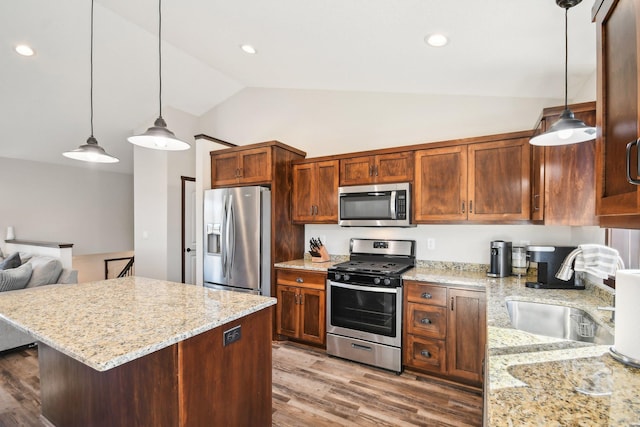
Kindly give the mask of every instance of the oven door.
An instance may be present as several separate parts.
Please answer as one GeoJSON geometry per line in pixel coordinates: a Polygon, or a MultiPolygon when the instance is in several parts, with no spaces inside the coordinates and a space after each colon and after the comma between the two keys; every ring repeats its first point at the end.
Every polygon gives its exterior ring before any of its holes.
{"type": "Polygon", "coordinates": [[[371,342],[401,347],[402,308],[402,287],[387,288],[348,284],[327,280],[327,333],[365,340],[371,342]]]}

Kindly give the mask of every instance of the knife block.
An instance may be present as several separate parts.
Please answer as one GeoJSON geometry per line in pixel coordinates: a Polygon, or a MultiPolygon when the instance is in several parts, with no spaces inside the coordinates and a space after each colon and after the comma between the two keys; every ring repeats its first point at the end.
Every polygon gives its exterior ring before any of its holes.
{"type": "Polygon", "coordinates": [[[321,255],[318,257],[311,257],[312,262],[325,262],[330,261],[330,257],[324,245],[320,246],[317,252],[321,255]]]}

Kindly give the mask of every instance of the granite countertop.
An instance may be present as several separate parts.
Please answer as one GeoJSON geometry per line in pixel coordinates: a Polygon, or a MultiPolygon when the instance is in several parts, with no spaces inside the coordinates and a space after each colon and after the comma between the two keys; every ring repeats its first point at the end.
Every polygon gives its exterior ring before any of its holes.
{"type": "MultiPolygon", "coordinates": [[[[486,276],[486,269],[476,265],[469,271],[454,263],[419,262],[417,267],[404,273],[403,279],[429,282],[460,287],[485,289],[487,296],[488,356],[488,382],[486,392],[488,426],[565,426],[569,425],[594,426],[640,425],[640,369],[628,367],[614,360],[608,353],[610,345],[600,345],[541,336],[514,329],[510,322],[506,301],[511,299],[564,305],[583,309],[605,328],[614,331],[609,312],[597,310],[598,306],[611,305],[611,294],[597,287],[589,285],[587,290],[551,290],[525,288],[525,281],[535,281],[535,277],[523,277],[491,278],[486,276]],[[575,390],[582,389],[586,394],[575,390]]],[[[307,263],[300,260],[293,265],[281,263],[283,267],[304,268],[307,263]]]]}
{"type": "Polygon", "coordinates": [[[204,287],[138,277],[123,278],[69,285],[52,285],[0,293],[0,317],[22,330],[31,334],[39,341],[99,371],[110,369],[275,304],[276,300],[272,298],[237,292],[210,289],[204,287]]]}

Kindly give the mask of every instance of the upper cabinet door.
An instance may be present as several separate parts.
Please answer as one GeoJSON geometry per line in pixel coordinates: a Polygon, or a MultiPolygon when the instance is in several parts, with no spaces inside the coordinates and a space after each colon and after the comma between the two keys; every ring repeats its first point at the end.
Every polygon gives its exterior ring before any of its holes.
{"type": "Polygon", "coordinates": [[[357,157],[344,159],[340,160],[340,185],[344,186],[353,185],[361,185],[373,182],[374,178],[374,171],[375,161],[374,156],[364,156],[362,157],[357,157]]]}
{"type": "MultiPolygon", "coordinates": [[[[638,39],[640,35],[640,4],[634,0],[604,1],[595,17],[597,32],[597,46],[598,52],[597,123],[598,131],[596,145],[596,198],[597,214],[602,216],[640,214],[640,187],[629,183],[626,176],[626,145],[640,137],[639,126],[638,65],[638,39]]],[[[630,171],[632,178],[639,178],[637,147],[631,150],[630,171]]],[[[620,223],[609,225],[626,226],[624,219],[620,223]]]]}
{"type": "Polygon", "coordinates": [[[414,170],[414,156],[412,151],[400,153],[387,154],[375,156],[375,163],[373,176],[376,183],[385,183],[410,182],[413,180],[414,170]]]}
{"type": "Polygon", "coordinates": [[[316,163],[316,197],[315,201],[316,209],[314,223],[330,223],[337,224],[338,220],[338,193],[339,171],[339,162],[336,160],[320,162],[316,163]]]}
{"type": "Polygon", "coordinates": [[[313,183],[317,178],[315,175],[315,163],[306,163],[293,165],[293,191],[292,195],[293,217],[293,221],[305,223],[313,222],[314,216],[314,199],[315,195],[312,195],[313,183]]]}
{"type": "Polygon", "coordinates": [[[468,219],[476,221],[501,221],[528,220],[530,216],[530,156],[529,137],[492,142],[471,144],[468,147],[469,162],[468,203],[468,219]]]}
{"type": "Polygon", "coordinates": [[[213,187],[222,186],[233,185],[238,182],[239,174],[238,156],[236,152],[227,153],[212,155],[211,158],[211,178],[213,187]]]}
{"type": "Polygon", "coordinates": [[[245,184],[250,184],[266,182],[270,182],[272,177],[271,172],[272,168],[271,155],[272,152],[271,147],[251,149],[238,152],[240,173],[240,183],[245,184]]]}
{"type": "Polygon", "coordinates": [[[329,223],[338,224],[338,186],[339,164],[338,160],[331,160],[309,163],[297,164],[293,166],[293,221],[297,223],[329,223]]]}
{"type": "Polygon", "coordinates": [[[458,221],[467,219],[467,146],[462,144],[457,146],[422,150],[415,152],[415,161],[416,169],[413,195],[414,221],[418,222],[425,221],[458,221]]]}

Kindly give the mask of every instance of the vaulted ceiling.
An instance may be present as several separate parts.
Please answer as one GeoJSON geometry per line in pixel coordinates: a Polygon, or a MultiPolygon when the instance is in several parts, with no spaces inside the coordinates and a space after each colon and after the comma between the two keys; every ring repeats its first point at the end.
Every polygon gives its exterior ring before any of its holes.
{"type": "MultiPolygon", "coordinates": [[[[199,117],[245,87],[287,88],[401,93],[473,95],[507,97],[562,98],[564,91],[564,11],[551,0],[209,0],[164,0],[162,6],[163,63],[163,104],[199,117]],[[426,35],[441,31],[451,39],[445,48],[430,48],[424,41],[426,35]],[[245,42],[253,45],[259,53],[249,56],[238,47],[245,42]]],[[[77,162],[62,157],[60,153],[83,144],[89,135],[89,78],[90,0],[7,0],[0,2],[0,122],[2,126],[0,156],[72,165],[77,162]],[[29,43],[36,51],[35,57],[20,57],[12,50],[17,43],[29,43]]],[[[104,167],[108,170],[131,173],[133,150],[126,137],[146,126],[158,115],[157,0],[95,0],[94,47],[94,132],[101,146],[122,160],[120,164],[104,167]]],[[[590,18],[592,3],[586,1],[569,10],[569,97],[580,91],[595,72],[595,27],[590,18]]]]}

